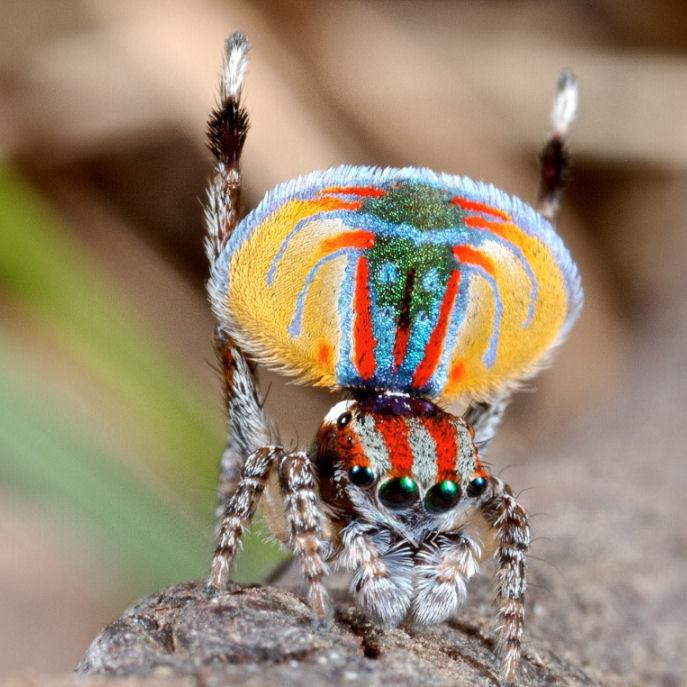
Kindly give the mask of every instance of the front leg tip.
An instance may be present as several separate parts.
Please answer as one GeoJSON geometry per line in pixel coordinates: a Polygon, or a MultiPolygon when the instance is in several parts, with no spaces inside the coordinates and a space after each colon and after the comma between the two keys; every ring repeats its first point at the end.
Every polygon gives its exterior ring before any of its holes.
{"type": "Polygon", "coordinates": [[[206,583],[205,587],[208,594],[216,595],[228,589],[230,580],[230,566],[227,561],[223,556],[216,556],[212,564],[211,570],[206,583]]]}
{"type": "Polygon", "coordinates": [[[204,595],[210,600],[216,600],[220,594],[220,590],[213,584],[207,581],[203,589],[204,595]]]}
{"type": "Polygon", "coordinates": [[[315,616],[312,621],[312,628],[315,633],[321,634],[329,632],[332,628],[334,624],[334,613],[332,612],[323,617],[315,616]]]}
{"type": "Polygon", "coordinates": [[[321,584],[311,587],[309,595],[309,603],[314,615],[312,622],[313,629],[317,632],[325,632],[331,629],[334,623],[334,609],[327,591],[321,584]]]}
{"type": "Polygon", "coordinates": [[[505,686],[515,685],[520,661],[520,652],[516,649],[508,649],[504,652],[498,652],[501,654],[500,667],[499,671],[500,675],[501,684],[505,686]]]}

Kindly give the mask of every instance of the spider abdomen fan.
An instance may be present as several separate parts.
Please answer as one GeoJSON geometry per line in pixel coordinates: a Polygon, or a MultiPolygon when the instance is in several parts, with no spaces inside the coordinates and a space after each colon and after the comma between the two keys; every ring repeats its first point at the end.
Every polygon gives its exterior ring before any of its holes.
{"type": "Polygon", "coordinates": [[[240,222],[212,268],[210,291],[215,315],[248,353],[258,361],[319,386],[403,391],[445,401],[483,399],[516,385],[536,370],[548,351],[563,339],[579,313],[583,295],[574,261],[549,222],[524,202],[484,183],[422,169],[388,169],[344,166],[301,177],[276,187],[240,222]]]}

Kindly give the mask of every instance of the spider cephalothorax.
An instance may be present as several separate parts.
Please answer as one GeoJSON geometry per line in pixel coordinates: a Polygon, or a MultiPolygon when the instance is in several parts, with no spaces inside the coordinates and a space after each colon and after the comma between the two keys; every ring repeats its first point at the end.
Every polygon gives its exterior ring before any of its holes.
{"type": "Polygon", "coordinates": [[[486,471],[477,450],[490,439],[503,414],[509,393],[536,370],[570,329],[580,311],[582,294],[576,267],[552,225],[567,169],[563,140],[575,113],[576,86],[569,72],[560,78],[552,119],[552,131],[543,153],[538,211],[488,184],[423,169],[387,169],[345,166],[310,174],[279,186],[239,223],[239,159],[247,128],[247,115],[239,103],[248,47],[244,36],[236,33],[227,41],[220,105],[211,118],[208,133],[217,164],[206,207],[211,278],[207,287],[217,320],[216,345],[225,376],[229,437],[222,459],[219,537],[209,581],[211,589],[225,588],[241,536],[259,502],[271,532],[292,549],[302,566],[314,615],[321,622],[331,617],[331,605],[323,582],[331,563],[352,571],[351,589],[362,609],[384,626],[437,624],[455,613],[466,598],[466,584],[487,556],[495,557],[502,675],[511,680],[517,668],[523,629],[527,550],[530,538],[527,516],[506,485],[486,471]],[[289,451],[279,444],[264,413],[247,356],[306,381],[348,394],[326,416],[309,451],[289,451]],[[440,404],[465,401],[469,407],[461,418],[446,412],[440,404]]]}
{"type": "Polygon", "coordinates": [[[474,497],[480,495],[486,486],[488,475],[480,463],[472,429],[461,419],[450,415],[427,399],[398,394],[371,395],[357,401],[345,401],[334,406],[320,427],[315,447],[314,460],[320,484],[327,484],[330,490],[321,489],[321,499],[346,521],[364,514],[367,519],[403,531],[411,541],[422,538],[426,531],[436,530],[439,522],[453,521],[460,516],[456,511],[463,495],[474,497]]]}
{"type": "Polygon", "coordinates": [[[456,610],[464,594],[464,582],[476,569],[484,544],[493,551],[493,541],[481,542],[481,530],[486,529],[479,507],[489,487],[489,476],[479,460],[472,429],[461,419],[450,415],[426,399],[397,394],[381,394],[336,404],[326,417],[319,430],[313,455],[322,503],[329,512],[329,542],[342,553],[341,562],[355,573],[353,588],[363,606],[380,622],[391,625],[404,621],[418,625],[440,622],[456,610]],[[457,547],[460,557],[470,559],[458,576],[452,575],[443,586],[420,582],[422,577],[431,579],[437,574],[432,565],[433,557],[441,558],[441,547],[447,549],[457,547]],[[366,567],[363,534],[368,542],[367,554],[374,549],[380,560],[366,567]]]}

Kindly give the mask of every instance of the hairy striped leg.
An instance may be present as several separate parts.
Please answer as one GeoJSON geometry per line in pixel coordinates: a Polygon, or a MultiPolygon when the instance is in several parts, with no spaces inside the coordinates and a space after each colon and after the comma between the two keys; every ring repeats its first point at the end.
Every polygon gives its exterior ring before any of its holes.
{"type": "MultiPolygon", "coordinates": [[[[247,64],[248,42],[243,34],[235,33],[225,41],[225,54],[219,88],[219,105],[211,114],[208,124],[209,146],[215,158],[214,174],[208,188],[205,209],[205,220],[207,232],[205,244],[210,266],[214,270],[239,219],[241,183],[239,162],[248,127],[247,113],[241,104],[241,92],[247,64]]],[[[227,329],[218,326],[215,333],[215,346],[222,368],[225,385],[225,397],[228,420],[228,441],[222,456],[219,488],[220,498],[220,513],[225,510],[237,484],[244,459],[259,448],[272,443],[271,433],[258,397],[253,371],[245,357],[227,329]]],[[[214,280],[208,282],[210,300],[215,303],[223,297],[215,292],[214,280]]]]}
{"type": "Polygon", "coordinates": [[[507,407],[510,400],[510,394],[505,394],[489,402],[484,402],[474,403],[470,405],[463,415],[463,420],[473,429],[475,436],[475,442],[480,450],[485,448],[490,441],[494,438],[495,434],[503,419],[507,407]]]}
{"type": "Polygon", "coordinates": [[[274,443],[272,433],[258,395],[257,386],[252,369],[239,347],[234,343],[227,333],[218,326],[215,336],[215,346],[221,363],[225,385],[225,400],[228,428],[228,439],[221,458],[221,467],[218,491],[220,499],[218,511],[218,519],[226,508],[229,500],[235,491],[238,483],[245,458],[260,448],[274,443]]]}
{"type": "Polygon", "coordinates": [[[550,221],[554,221],[558,213],[561,197],[569,178],[570,158],[566,148],[566,139],[577,112],[578,100],[578,91],[576,77],[568,70],[561,72],[557,85],[557,89],[551,114],[551,127],[549,135],[540,156],[540,182],[538,194],[538,211],[550,221]]]}
{"type": "Polygon", "coordinates": [[[219,106],[211,113],[207,130],[209,146],[215,158],[215,172],[207,191],[207,201],[205,207],[205,218],[207,230],[205,245],[209,261],[212,266],[222,252],[239,219],[241,182],[239,163],[248,128],[248,116],[241,104],[241,92],[247,64],[248,42],[244,34],[236,32],[225,41],[225,53],[219,89],[219,106]]]}
{"type": "Polygon", "coordinates": [[[240,547],[241,536],[255,514],[257,506],[270,474],[276,463],[283,455],[283,450],[279,447],[267,447],[259,449],[248,456],[244,463],[239,483],[233,495],[227,502],[220,520],[218,541],[212,561],[208,584],[213,590],[221,590],[227,587],[233,561],[240,547]]]}
{"type": "Polygon", "coordinates": [[[463,604],[467,596],[466,582],[478,572],[478,563],[481,552],[479,545],[464,533],[437,534],[431,541],[425,543],[416,556],[416,562],[414,582],[415,592],[410,611],[410,618],[413,625],[420,626],[434,625],[442,622],[455,613],[463,604]]]}
{"type": "Polygon", "coordinates": [[[515,678],[521,654],[521,645],[524,629],[524,604],[527,587],[526,575],[527,565],[527,554],[530,541],[530,532],[528,516],[512,495],[510,488],[497,478],[491,478],[492,496],[483,503],[482,511],[486,519],[496,531],[497,548],[494,555],[496,563],[496,588],[499,607],[499,632],[497,652],[501,659],[501,670],[503,679],[508,683],[515,678]]]}
{"type": "Polygon", "coordinates": [[[301,566],[303,574],[308,584],[308,601],[315,615],[326,622],[330,621],[333,613],[329,596],[323,584],[323,580],[328,574],[328,568],[325,562],[328,548],[323,535],[321,506],[317,490],[317,482],[312,463],[305,452],[297,452],[281,456],[279,463],[279,479],[289,527],[289,543],[301,566]]]}
{"type": "Polygon", "coordinates": [[[393,542],[389,531],[381,531],[372,525],[354,520],[345,529],[342,536],[343,551],[339,559],[339,564],[346,569],[355,571],[351,583],[351,591],[361,608],[368,612],[373,619],[384,625],[393,627],[402,622],[406,615],[412,599],[413,554],[409,547],[405,544],[393,542]]]}

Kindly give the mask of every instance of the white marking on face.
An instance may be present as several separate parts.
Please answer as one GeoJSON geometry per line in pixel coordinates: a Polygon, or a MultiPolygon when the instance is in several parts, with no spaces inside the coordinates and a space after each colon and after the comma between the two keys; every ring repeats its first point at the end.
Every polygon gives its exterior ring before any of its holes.
{"type": "Polygon", "coordinates": [[[417,418],[410,417],[406,421],[409,430],[408,435],[408,441],[412,452],[413,460],[412,474],[418,482],[424,486],[430,486],[435,482],[437,477],[436,452],[436,445],[434,440],[422,422],[417,418]]]}
{"type": "Polygon", "coordinates": [[[464,423],[458,422],[456,424],[459,449],[457,470],[463,484],[467,484],[475,469],[475,453],[472,438],[467,427],[464,423]]]}
{"type": "Polygon", "coordinates": [[[383,437],[376,427],[374,419],[371,415],[365,414],[356,425],[355,429],[362,449],[370,462],[371,466],[377,477],[383,476],[391,470],[391,463],[387,447],[383,437]]]}

